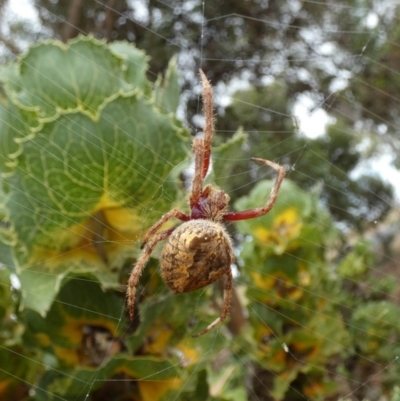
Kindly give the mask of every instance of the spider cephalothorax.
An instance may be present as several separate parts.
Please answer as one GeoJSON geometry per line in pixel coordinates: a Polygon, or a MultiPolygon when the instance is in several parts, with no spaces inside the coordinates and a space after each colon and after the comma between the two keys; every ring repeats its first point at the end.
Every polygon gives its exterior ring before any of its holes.
{"type": "Polygon", "coordinates": [[[202,192],[200,197],[191,207],[191,219],[204,219],[211,220],[215,222],[221,222],[225,214],[227,213],[228,205],[230,198],[224,191],[216,189],[211,185],[207,185],[202,192]]]}
{"type": "Polygon", "coordinates": [[[285,175],[285,169],[277,164],[267,160],[256,158],[251,159],[269,166],[276,170],[278,174],[275,184],[265,205],[254,209],[236,212],[228,212],[228,205],[230,198],[224,191],[215,188],[211,185],[203,186],[204,179],[209,169],[211,153],[211,145],[214,125],[212,90],[210,84],[201,69],[200,74],[203,86],[203,97],[205,121],[204,138],[196,138],[193,143],[195,171],[189,201],[190,215],[174,209],[167,213],[147,231],[142,245],[143,251],[131,273],[128,283],[128,304],[131,320],[134,316],[134,305],[136,289],[141,273],[158,242],[168,238],[163,250],[160,261],[162,277],[169,288],[175,293],[190,292],[204,287],[218,280],[226,275],[223,306],[220,316],[194,337],[205,334],[226,318],[229,310],[232,285],[232,278],[231,265],[234,260],[232,243],[222,223],[226,221],[236,221],[258,217],[266,214],[271,210],[276,201],[279,189],[285,175]],[[159,232],[160,227],[171,218],[176,218],[184,222],[179,226],[159,232]]]}

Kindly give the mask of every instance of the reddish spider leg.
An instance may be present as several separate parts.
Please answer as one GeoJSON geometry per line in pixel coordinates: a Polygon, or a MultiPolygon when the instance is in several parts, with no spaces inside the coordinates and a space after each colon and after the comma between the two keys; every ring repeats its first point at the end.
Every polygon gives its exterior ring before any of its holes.
{"type": "Polygon", "coordinates": [[[213,96],[212,87],[210,83],[203,72],[200,68],[199,72],[201,79],[203,87],[203,113],[205,117],[204,138],[203,150],[204,149],[202,172],[202,178],[204,179],[208,171],[210,163],[211,151],[211,144],[213,135],[214,127],[214,123],[213,96]]]}
{"type": "Polygon", "coordinates": [[[257,158],[252,158],[252,160],[265,164],[273,168],[278,174],[273,188],[268,199],[266,204],[263,206],[248,210],[236,212],[232,212],[228,213],[224,216],[224,220],[229,221],[236,221],[241,220],[250,219],[262,216],[266,214],[271,210],[275,203],[277,198],[280,187],[285,176],[286,172],[284,168],[278,164],[268,160],[257,158]]]}
{"type": "Polygon", "coordinates": [[[161,241],[168,237],[172,233],[175,228],[176,227],[160,232],[154,235],[146,244],[143,252],[137,261],[133,270],[132,271],[128,281],[128,304],[130,319],[133,320],[134,316],[134,309],[136,289],[141,275],[144,268],[148,260],[156,245],[161,241]]]}
{"type": "Polygon", "coordinates": [[[216,319],[209,325],[203,330],[195,335],[191,337],[196,338],[202,335],[211,330],[220,323],[226,318],[229,312],[231,299],[231,295],[233,283],[233,279],[232,274],[230,267],[226,271],[227,279],[225,284],[223,300],[223,305],[220,317],[216,319]]]}
{"type": "Polygon", "coordinates": [[[174,217],[184,222],[189,221],[191,217],[187,215],[180,211],[176,209],[172,209],[172,210],[163,215],[147,232],[142,243],[141,248],[142,250],[149,240],[162,225],[169,220],[174,217]]]}

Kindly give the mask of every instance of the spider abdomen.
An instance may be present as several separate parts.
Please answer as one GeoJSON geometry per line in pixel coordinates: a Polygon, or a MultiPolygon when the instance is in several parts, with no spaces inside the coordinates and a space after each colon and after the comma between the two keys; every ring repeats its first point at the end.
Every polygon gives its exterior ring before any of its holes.
{"type": "Polygon", "coordinates": [[[206,286],[218,280],[226,273],[234,259],[231,241],[224,228],[218,223],[209,220],[195,219],[184,223],[174,230],[166,243],[162,252],[161,261],[161,271],[163,279],[169,288],[175,293],[189,292],[206,286]]]}

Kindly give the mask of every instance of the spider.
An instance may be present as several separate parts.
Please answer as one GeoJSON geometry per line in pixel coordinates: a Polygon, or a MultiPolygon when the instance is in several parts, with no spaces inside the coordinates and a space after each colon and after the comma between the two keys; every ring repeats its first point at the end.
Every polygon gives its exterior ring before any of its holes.
{"type": "Polygon", "coordinates": [[[129,276],[127,296],[130,317],[133,321],[135,295],[140,276],[150,256],[158,243],[168,238],[163,248],[160,260],[162,278],[166,284],[175,294],[197,290],[217,281],[226,275],[222,309],[219,317],[193,337],[198,337],[210,331],[227,317],[230,305],[232,286],[232,278],[231,265],[234,261],[234,254],[231,240],[223,225],[224,222],[256,218],[264,215],[270,211],[275,204],[281,184],[285,176],[285,168],[273,162],[258,158],[251,158],[255,161],[273,168],[277,173],[276,181],[265,205],[253,209],[236,212],[228,212],[229,195],[211,185],[206,185],[203,189],[203,182],[210,167],[211,147],[214,128],[214,120],[212,87],[202,70],[199,70],[203,88],[203,111],[205,119],[204,138],[195,138],[192,145],[195,169],[189,200],[190,214],[186,214],[176,209],[171,210],[161,217],[146,233],[141,247],[143,251],[129,276]],[[162,225],[172,218],[180,219],[184,224],[162,231],[158,231],[162,225]]]}

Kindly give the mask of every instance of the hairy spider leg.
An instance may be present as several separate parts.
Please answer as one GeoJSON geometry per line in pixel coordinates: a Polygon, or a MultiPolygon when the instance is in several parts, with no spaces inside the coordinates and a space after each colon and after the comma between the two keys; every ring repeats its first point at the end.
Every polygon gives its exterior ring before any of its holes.
{"type": "Polygon", "coordinates": [[[194,155],[195,161],[194,159],[195,168],[190,197],[190,208],[193,212],[193,208],[198,207],[201,195],[202,195],[202,190],[204,178],[202,174],[204,162],[204,140],[200,138],[195,138],[193,142],[193,147],[192,147],[194,155]]]}
{"type": "Polygon", "coordinates": [[[202,174],[203,180],[205,177],[209,169],[211,154],[211,145],[213,136],[214,128],[214,123],[213,96],[212,87],[210,83],[203,72],[200,68],[199,73],[201,78],[203,89],[203,113],[205,118],[204,137],[204,159],[202,169],[202,174]]]}
{"type": "Polygon", "coordinates": [[[132,321],[134,317],[134,309],[136,289],[141,275],[144,268],[157,243],[163,240],[169,236],[176,228],[172,228],[167,230],[160,232],[156,234],[147,242],[141,255],[137,261],[134,268],[131,273],[128,282],[128,289],[127,293],[129,314],[132,321]]]}
{"type": "Polygon", "coordinates": [[[141,245],[141,249],[143,249],[146,244],[149,240],[162,225],[169,220],[174,217],[184,222],[189,221],[191,217],[182,212],[176,209],[172,209],[161,217],[147,232],[141,245]]]}
{"type": "Polygon", "coordinates": [[[236,212],[231,212],[224,215],[224,221],[236,221],[241,220],[250,219],[262,216],[266,214],[271,210],[275,203],[277,198],[280,187],[285,176],[286,172],[284,168],[278,164],[268,160],[257,158],[252,158],[254,161],[265,164],[273,168],[278,174],[273,188],[265,205],[264,206],[255,208],[248,210],[236,212]]]}
{"type": "Polygon", "coordinates": [[[231,299],[231,295],[233,283],[233,279],[232,274],[230,267],[225,272],[227,278],[224,290],[223,307],[220,316],[209,325],[205,329],[193,336],[194,339],[206,333],[211,330],[224,320],[227,316],[229,311],[231,299]]]}

